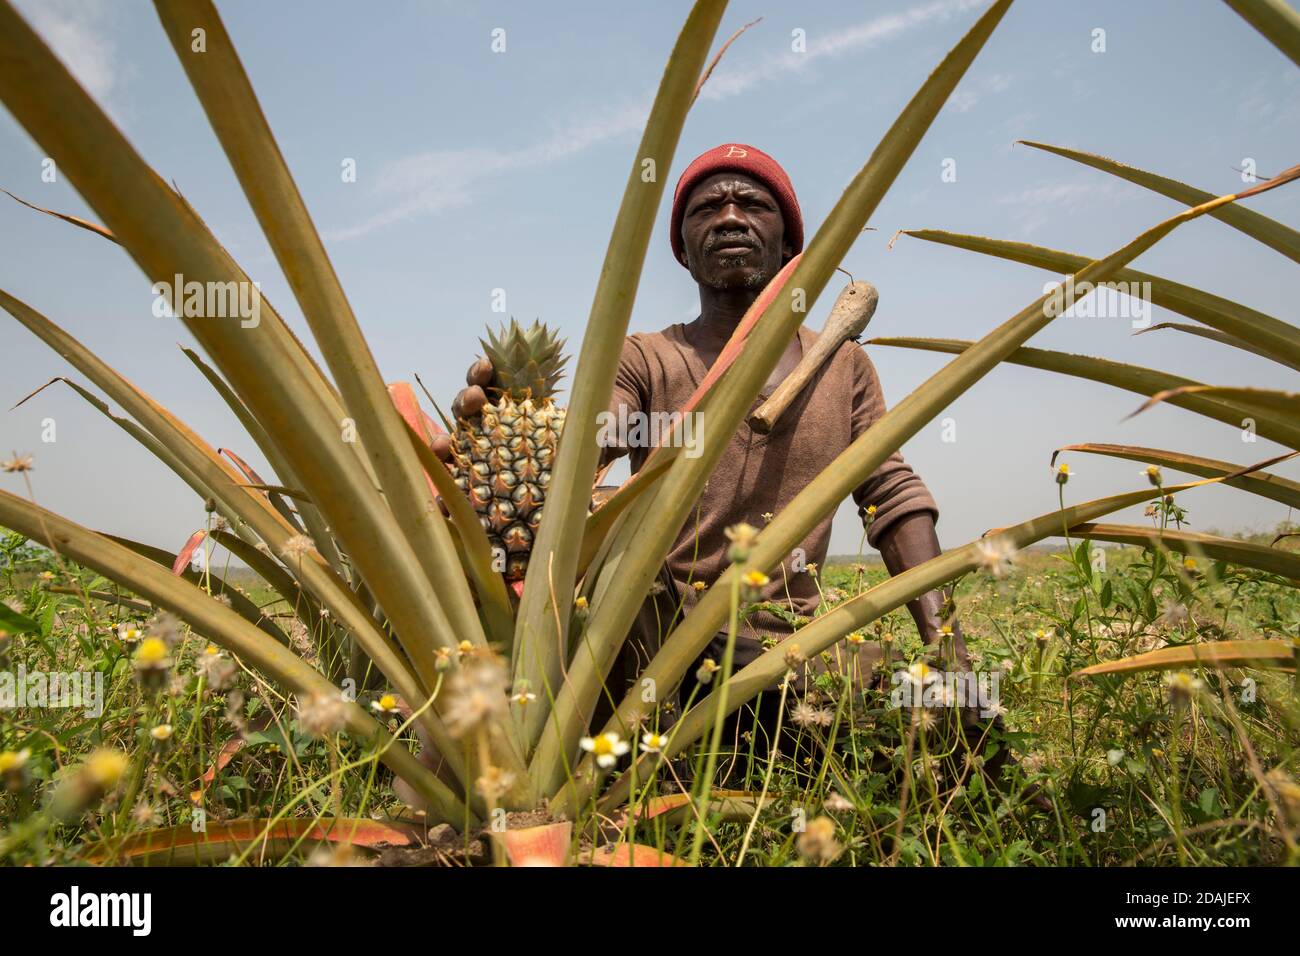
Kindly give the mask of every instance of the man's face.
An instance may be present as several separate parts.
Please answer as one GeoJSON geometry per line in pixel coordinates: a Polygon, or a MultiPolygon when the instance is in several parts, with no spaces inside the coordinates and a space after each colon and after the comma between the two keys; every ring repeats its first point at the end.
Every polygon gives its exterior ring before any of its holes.
{"type": "Polygon", "coordinates": [[[697,283],[722,291],[741,288],[762,289],[793,253],[784,237],[784,222],[778,205],[770,190],[760,182],[742,173],[723,170],[696,184],[687,198],[682,223],[682,238],[689,271],[697,283]]]}

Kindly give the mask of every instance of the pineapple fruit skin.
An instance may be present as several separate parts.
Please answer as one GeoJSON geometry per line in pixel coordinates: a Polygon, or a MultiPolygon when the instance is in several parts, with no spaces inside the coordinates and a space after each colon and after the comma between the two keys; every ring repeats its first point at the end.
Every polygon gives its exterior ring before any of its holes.
{"type": "Polygon", "coordinates": [[[513,320],[496,336],[490,330],[483,348],[494,369],[493,381],[486,390],[488,402],[478,414],[458,420],[452,438],[454,478],[475,509],[496,556],[504,555],[504,572],[508,580],[523,579],[540,522],[566,412],[553,399],[555,385],[563,372],[562,342],[544,326],[536,322],[526,330],[513,320]]]}

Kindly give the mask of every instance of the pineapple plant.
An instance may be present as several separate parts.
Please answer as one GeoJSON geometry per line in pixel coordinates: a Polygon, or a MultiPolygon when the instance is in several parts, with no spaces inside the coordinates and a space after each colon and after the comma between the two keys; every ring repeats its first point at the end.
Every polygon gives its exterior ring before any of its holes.
{"type": "Polygon", "coordinates": [[[565,342],[538,320],[526,329],[513,319],[496,334],[489,328],[486,340],[480,340],[492,371],[485,385],[480,379],[486,363],[478,362],[467,377],[468,385],[484,387],[486,402],[473,415],[461,415],[456,422],[451,443],[453,472],[457,486],[468,496],[499,562],[502,555],[507,580],[523,580],[540,521],[566,411],[553,400],[566,358],[561,352],[565,342]]]}
{"type": "MultiPolygon", "coordinates": [[[[645,175],[647,161],[667,169],[701,81],[726,0],[696,0],[674,46],[634,159],[597,286],[565,411],[553,401],[563,346],[543,326],[490,333],[474,384],[484,393],[457,413],[451,474],[435,451],[418,407],[399,413],[212,0],[167,0],[156,11],[309,324],[323,367],[268,301],[254,327],[177,312],[200,348],[187,353],[268,459],[276,484],[243,470],[39,311],[0,289],[0,306],[67,361],[125,414],[111,417],[221,514],[201,532],[245,560],[345,664],[379,672],[444,760],[437,774],[355,699],[341,700],[342,729],[426,802],[424,822],[476,828],[503,810],[637,815],[663,764],[711,735],[717,753],[723,718],[777,682],[790,667],[784,642],[731,675],[727,657],[712,690],[682,713],[666,746],[643,745],[615,774],[593,751],[597,735],[621,757],[648,716],[642,687],[676,687],[717,633],[735,633],[745,576],[779,571],[790,552],[896,450],[1002,362],[1032,364],[1139,392],[1234,426],[1249,417],[1262,437],[1300,449],[1295,395],[1270,390],[1209,386],[1147,368],[1021,347],[1095,285],[1125,277],[1125,267],[1181,224],[1209,214],[1300,262],[1296,230],[1232,204],[1300,178],[1300,166],[1225,197],[1085,153],[1071,157],[1190,206],[1100,259],[975,237],[922,235],[1070,273],[1062,302],[1047,292],[977,340],[896,339],[889,343],[960,354],[888,412],[763,528],[749,552],[676,619],[632,688],[605,685],[626,634],[727,442],[712,442],[695,458],[669,447],[592,514],[590,504],[600,459],[597,423],[609,400],[666,177],[645,175]],[[515,605],[490,559],[490,544],[505,548],[507,569],[523,592],[515,605]],[[591,724],[596,701],[614,695],[615,713],[603,727],[591,724]],[[576,608],[582,608],[581,641],[567,641],[576,608]],[[356,442],[338,440],[340,421],[355,423],[356,442]],[[579,424],[562,449],[557,444],[567,416],[579,424]],[[444,688],[446,669],[463,678],[444,688]]],[[[8,0],[0,0],[0,100],[104,222],[51,213],[120,245],[145,274],[235,285],[251,281],[191,206],[143,158],[8,0]]],[[[798,258],[786,264],[789,294],[761,297],[751,306],[704,396],[714,435],[739,429],[792,337],[1013,2],[992,1],[913,96],[798,258]]],[[[0,523],[150,600],[299,700],[339,699],[340,670],[328,655],[302,656],[270,632],[261,608],[220,602],[202,584],[173,573],[188,557],[96,532],[39,506],[30,495],[0,489],[0,523]]],[[[1300,579],[1300,566],[1290,554],[1214,537],[1092,522],[1115,511],[1221,480],[1300,508],[1297,489],[1258,469],[1165,450],[1094,444],[1075,448],[1186,469],[1205,480],[1129,491],[1060,508],[1000,530],[1001,540],[1018,549],[1060,534],[1186,550],[1300,579]]],[[[880,583],[799,630],[797,650],[811,659],[913,599],[981,567],[989,546],[981,538],[880,583]]],[[[1147,275],[1161,304],[1210,326],[1225,344],[1300,366],[1300,329],[1225,299],[1147,275]]],[[[1228,0],[1284,52],[1300,49],[1300,26],[1267,15],[1275,0],[1228,0]]],[[[1288,641],[1215,642],[1238,661],[1292,659],[1288,641]]],[[[692,856],[698,858],[708,801],[699,793],[692,856]]],[[[76,391],[107,416],[109,404],[78,383],[76,391]]],[[[16,456],[2,470],[25,473],[30,463],[16,456]]],[[[168,835],[149,832],[148,845],[166,845],[168,835]]]]}

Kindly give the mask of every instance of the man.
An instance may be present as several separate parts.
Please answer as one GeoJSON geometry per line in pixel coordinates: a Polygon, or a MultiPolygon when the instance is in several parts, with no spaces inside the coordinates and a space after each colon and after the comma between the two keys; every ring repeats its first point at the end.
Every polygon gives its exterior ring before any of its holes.
{"type": "MultiPolygon", "coordinates": [[[[747,144],[727,143],[702,153],[684,170],[674,193],[670,234],[673,253],[699,286],[700,316],[655,333],[632,335],[625,341],[610,406],[611,418],[629,420],[635,414],[678,411],[697,387],[751,304],[787,261],[802,250],[805,229],[790,178],[771,156],[747,144]]],[[[765,514],[776,514],[886,411],[873,364],[857,343],[847,342],[824,365],[767,436],[743,424],[734,435],[667,558],[659,609],[649,603],[630,639],[630,658],[646,659],[662,634],[654,634],[680,600],[686,615],[698,599],[697,582],[708,587],[729,567],[727,529],[743,522],[761,529],[765,514]]],[[[853,493],[871,543],[893,575],[941,554],[935,528],[938,510],[930,491],[896,452],[853,493]]],[[[764,586],[761,600],[783,606],[795,615],[812,617],[821,599],[812,567],[825,562],[832,520],[828,514],[801,543],[802,562],[791,561],[764,586]]],[[[746,615],[735,648],[735,669],[745,666],[764,650],[763,639],[788,637],[792,629],[783,617],[762,609],[746,615]]],[[[907,605],[923,640],[937,646],[941,640],[943,595],[934,590],[907,605]]],[[[755,403],[755,409],[794,368],[818,335],[803,327],[791,341],[755,403]]],[[[948,665],[968,670],[968,657],[960,632],[952,636],[948,665]]],[[[606,459],[630,452],[633,472],[643,464],[651,447],[607,448],[606,459]]],[[[701,657],[721,663],[727,634],[718,634],[701,657]]],[[[704,441],[723,440],[708,431],[707,418],[703,423],[704,441]]],[[[637,663],[629,658],[624,676],[635,677],[637,663]]],[[[452,410],[472,415],[460,396],[452,410]]],[[[682,700],[691,692],[689,676],[682,700]]]]}

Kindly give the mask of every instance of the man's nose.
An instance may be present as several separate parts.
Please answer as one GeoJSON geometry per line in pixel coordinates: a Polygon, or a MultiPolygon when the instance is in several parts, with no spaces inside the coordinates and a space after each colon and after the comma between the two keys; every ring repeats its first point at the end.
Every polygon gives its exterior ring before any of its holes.
{"type": "Polygon", "coordinates": [[[714,224],[715,231],[722,232],[728,232],[740,230],[748,231],[750,226],[748,219],[739,203],[733,202],[725,202],[719,209],[714,224]]]}

